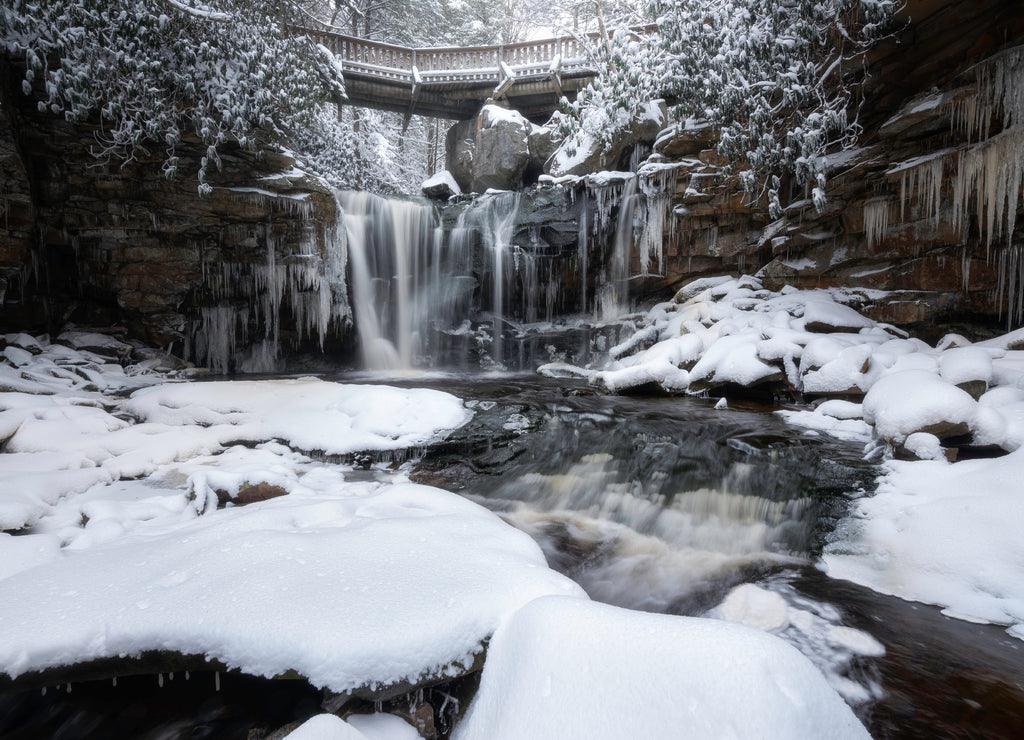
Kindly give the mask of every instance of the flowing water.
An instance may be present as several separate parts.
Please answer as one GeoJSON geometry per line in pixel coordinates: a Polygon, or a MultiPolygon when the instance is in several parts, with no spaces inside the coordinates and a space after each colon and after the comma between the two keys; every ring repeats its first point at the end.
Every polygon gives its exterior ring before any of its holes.
{"type": "MultiPolygon", "coordinates": [[[[433,387],[457,394],[476,414],[464,428],[414,461],[392,461],[403,475],[468,496],[536,538],[552,567],[576,580],[596,600],[634,609],[735,620],[775,632],[810,657],[878,738],[1015,738],[1024,735],[1024,644],[995,627],[950,620],[933,607],[906,602],[826,577],[814,564],[824,541],[852,498],[870,490],[877,471],[862,459],[861,447],[788,426],[768,408],[716,408],[703,399],[599,395],[582,383],[507,372],[557,358],[584,364],[630,331],[629,318],[610,323],[628,307],[630,250],[640,245],[641,272],[660,268],[660,253],[636,223],[650,221],[660,202],[633,178],[583,195],[592,202],[579,226],[581,249],[568,256],[576,268],[604,275],[600,285],[577,287],[578,317],[557,317],[560,283],[550,255],[527,247],[515,229],[518,195],[492,194],[467,205],[447,233],[430,205],[344,193],[348,286],[365,369],[379,373],[339,376],[335,380],[433,387]],[[611,258],[599,261],[585,249],[597,233],[614,234],[611,258]],[[454,368],[455,373],[413,376],[416,368],[454,368]]],[[[190,681],[143,675],[120,684],[89,682],[44,694],[37,690],[0,692],[0,738],[63,737],[263,737],[265,731],[316,712],[321,695],[303,682],[276,682],[204,673],[190,681]]],[[[199,332],[226,370],[236,351],[229,331],[199,332]]],[[[320,286],[316,317],[340,315],[327,287],[320,286]]]]}
{"type": "Polygon", "coordinates": [[[849,702],[876,738],[1018,738],[1024,725],[1024,645],[996,626],[971,624],[943,616],[938,608],[882,595],[848,582],[829,579],[815,564],[820,547],[852,497],[871,490],[876,470],[862,459],[863,447],[790,427],[768,410],[753,407],[716,410],[708,400],[688,398],[601,396],[584,386],[525,375],[460,381],[450,377],[436,385],[467,399],[477,415],[455,440],[427,454],[417,466],[417,479],[469,495],[535,537],[552,566],[578,581],[595,600],[646,611],[733,619],[773,631],[805,653],[849,702]]]}

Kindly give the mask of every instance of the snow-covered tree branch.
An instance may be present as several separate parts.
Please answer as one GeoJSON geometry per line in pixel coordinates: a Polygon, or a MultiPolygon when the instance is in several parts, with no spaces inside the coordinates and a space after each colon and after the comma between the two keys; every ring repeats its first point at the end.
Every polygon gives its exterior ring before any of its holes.
{"type": "MultiPolygon", "coordinates": [[[[62,0],[38,4],[14,0],[0,9],[0,41],[4,54],[25,64],[24,92],[40,97],[39,107],[72,120],[98,118],[101,128],[95,152],[98,157],[129,160],[156,147],[165,150],[163,170],[170,177],[179,169],[178,151],[186,140],[197,142],[206,149],[197,175],[200,193],[209,193],[208,173],[219,165],[222,147],[231,142],[251,151],[272,143],[307,152],[315,168],[318,155],[347,135],[335,115],[327,115],[322,108],[343,93],[343,84],[333,60],[318,52],[313,41],[295,31],[296,7],[293,3],[264,3],[253,0],[62,0]]],[[[326,172],[337,180],[346,180],[346,172],[326,172]]]]}
{"type": "Polygon", "coordinates": [[[609,144],[649,99],[669,99],[676,120],[695,119],[709,122],[720,131],[719,151],[730,160],[748,188],[766,190],[773,213],[780,211],[779,185],[786,174],[810,188],[815,205],[824,206],[825,173],[822,157],[827,147],[850,146],[858,130],[856,115],[849,115],[855,95],[855,59],[890,28],[900,0],[653,0],[649,16],[658,23],[661,38],[639,41],[619,31],[613,38],[610,52],[597,49],[608,57],[607,72],[568,109],[567,133],[580,132],[609,144]]]}

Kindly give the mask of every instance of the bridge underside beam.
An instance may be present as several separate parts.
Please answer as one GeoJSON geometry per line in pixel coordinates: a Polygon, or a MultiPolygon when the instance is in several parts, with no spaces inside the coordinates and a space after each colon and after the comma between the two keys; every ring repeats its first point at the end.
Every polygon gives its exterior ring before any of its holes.
{"type": "MultiPolygon", "coordinates": [[[[470,83],[449,83],[433,84],[426,82],[416,86],[414,100],[412,86],[398,81],[387,81],[347,73],[345,79],[349,105],[406,114],[415,106],[415,114],[452,120],[465,120],[476,115],[485,101],[493,95],[496,82],[487,80],[470,83]]],[[[555,81],[552,77],[532,78],[516,78],[515,83],[505,93],[504,98],[510,106],[532,121],[540,123],[546,121],[555,110],[562,95],[571,100],[592,79],[591,75],[581,76],[565,76],[555,81]]]]}

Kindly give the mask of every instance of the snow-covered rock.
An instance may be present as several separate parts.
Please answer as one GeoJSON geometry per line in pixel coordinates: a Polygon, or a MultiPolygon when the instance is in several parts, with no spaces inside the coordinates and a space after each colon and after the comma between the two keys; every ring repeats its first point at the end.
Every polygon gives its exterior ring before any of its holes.
{"type": "Polygon", "coordinates": [[[421,186],[421,191],[426,197],[439,200],[446,200],[452,196],[462,194],[461,189],[452,174],[447,170],[443,170],[436,173],[423,182],[421,186]]]}
{"type": "Polygon", "coordinates": [[[746,627],[715,620],[648,614],[575,599],[543,598],[528,604],[509,619],[492,638],[479,691],[455,733],[456,740],[502,740],[506,738],[652,738],[793,737],[868,738],[850,709],[809,660],[781,639],[746,627]],[[742,697],[743,711],[737,711],[737,697],[742,697]]]}
{"type": "Polygon", "coordinates": [[[858,500],[849,519],[844,520],[825,551],[824,562],[831,577],[855,581],[881,592],[941,606],[946,614],[964,619],[1008,625],[1010,633],[1024,640],[1024,544],[1018,523],[1024,520],[1024,497],[1020,496],[1024,469],[1024,449],[998,459],[965,460],[952,464],[941,461],[889,461],[875,495],[858,500]]]}
{"type": "Polygon", "coordinates": [[[11,676],[94,659],[136,655],[153,649],[203,655],[250,674],[271,677],[293,669],[316,684],[339,692],[415,683],[425,676],[454,675],[469,667],[482,645],[504,618],[532,599],[549,594],[584,595],[577,585],[548,569],[539,547],[528,537],[478,505],[441,490],[410,484],[339,484],[328,490],[300,492],[243,507],[219,510],[197,517],[162,516],[136,526],[128,536],[64,552],[64,557],[28,568],[0,581],[0,601],[6,605],[0,633],[0,670],[11,676]]]}
{"type": "Polygon", "coordinates": [[[863,407],[864,420],[874,426],[875,432],[880,439],[893,444],[902,443],[908,436],[917,432],[925,432],[942,438],[968,434],[977,416],[977,403],[969,394],[932,373],[924,370],[906,370],[884,376],[873,385],[864,398],[863,407]]]}

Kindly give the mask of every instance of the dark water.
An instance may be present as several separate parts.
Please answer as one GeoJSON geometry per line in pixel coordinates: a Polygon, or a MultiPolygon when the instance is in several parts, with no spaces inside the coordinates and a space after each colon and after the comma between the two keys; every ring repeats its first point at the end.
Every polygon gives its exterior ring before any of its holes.
{"type": "MultiPolygon", "coordinates": [[[[752,406],[715,411],[709,399],[596,395],[585,385],[524,375],[469,379],[449,376],[345,380],[434,387],[459,395],[475,409],[474,419],[448,442],[425,452],[413,468],[413,479],[469,495],[535,537],[554,567],[578,581],[594,599],[627,607],[672,614],[711,615],[734,587],[754,583],[804,617],[778,633],[808,655],[841,688],[875,738],[1024,738],[1024,645],[999,628],[947,619],[934,607],[910,603],[827,577],[814,566],[817,553],[851,499],[871,489],[875,472],[858,443],[844,443],[789,427],[768,409],[752,406]],[[885,646],[884,656],[861,654],[824,639],[837,628],[859,630],[885,646]]],[[[152,737],[258,737],[317,711],[321,694],[302,682],[272,682],[224,674],[220,692],[212,691],[211,675],[166,681],[161,689],[154,676],[75,685],[72,691],[10,691],[0,696],[0,738],[152,737]]]]}

